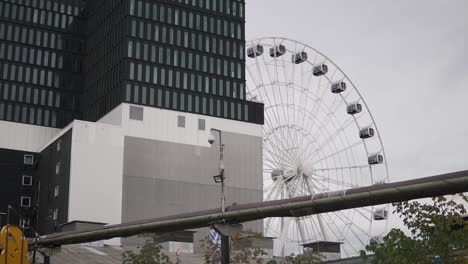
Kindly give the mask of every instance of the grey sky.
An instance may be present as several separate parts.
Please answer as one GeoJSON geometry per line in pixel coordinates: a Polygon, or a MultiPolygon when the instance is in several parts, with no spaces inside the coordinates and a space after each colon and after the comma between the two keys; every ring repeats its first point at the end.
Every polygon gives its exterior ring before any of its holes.
{"type": "Polygon", "coordinates": [[[278,36],[291,38],[310,45],[325,54],[341,67],[357,86],[370,108],[379,127],[386,150],[391,180],[399,180],[458,170],[468,169],[468,122],[466,102],[468,98],[468,1],[460,0],[436,0],[404,1],[362,0],[358,1],[342,0],[317,1],[313,0],[246,0],[246,39],[252,39],[264,36],[278,36]]]}

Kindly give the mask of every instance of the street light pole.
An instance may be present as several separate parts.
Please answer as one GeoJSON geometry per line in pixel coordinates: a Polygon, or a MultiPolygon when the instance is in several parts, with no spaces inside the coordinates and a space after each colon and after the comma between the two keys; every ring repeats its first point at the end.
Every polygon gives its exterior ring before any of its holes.
{"type": "Polygon", "coordinates": [[[2,223],[1,225],[2,221],[2,216],[6,216],[6,213],[2,212],[0,212],[0,229],[1,231],[2,223]]]}
{"type": "MultiPolygon", "coordinates": [[[[224,183],[225,177],[224,154],[224,145],[222,141],[222,130],[212,128],[209,132],[217,132],[219,135],[219,143],[220,147],[219,152],[220,156],[219,167],[219,175],[214,176],[215,183],[221,183],[221,210],[223,215],[225,212],[225,188],[224,183]]],[[[230,241],[229,236],[219,232],[221,239],[221,264],[229,264],[230,260],[230,241]]],[[[214,138],[211,136],[208,140],[210,144],[214,144],[214,138]]],[[[224,223],[224,218],[223,221],[224,223]]]]}
{"type": "Polygon", "coordinates": [[[220,148],[220,152],[219,150],[220,156],[219,171],[219,175],[215,176],[215,182],[220,182],[221,184],[221,207],[222,213],[225,213],[225,197],[224,184],[225,176],[224,155],[224,147],[225,147],[222,141],[222,133],[219,129],[215,129],[213,128],[209,131],[213,132],[217,132],[219,135],[220,143],[219,141],[220,148]]]}

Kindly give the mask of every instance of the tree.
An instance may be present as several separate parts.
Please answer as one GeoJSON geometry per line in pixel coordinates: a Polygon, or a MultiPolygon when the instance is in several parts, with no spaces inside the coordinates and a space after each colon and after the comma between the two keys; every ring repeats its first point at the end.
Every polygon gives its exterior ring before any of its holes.
{"type": "Polygon", "coordinates": [[[468,200],[465,195],[461,194],[449,198],[443,197],[435,197],[432,204],[424,204],[417,201],[396,203],[394,204],[395,212],[402,218],[404,225],[411,231],[409,236],[399,229],[392,229],[383,239],[383,243],[380,244],[367,246],[366,249],[374,253],[373,263],[379,264],[396,263],[402,264],[411,263],[434,263],[434,258],[439,258],[444,264],[455,263],[465,263],[464,256],[468,256],[468,229],[463,228],[463,217],[466,213],[464,205],[468,200]],[[462,203],[456,202],[456,196],[462,199],[462,203]]]}
{"type": "MultiPolygon", "coordinates": [[[[258,238],[263,238],[262,234],[250,231],[242,231],[241,233],[230,236],[230,249],[230,263],[235,264],[248,264],[252,263],[259,264],[263,263],[263,258],[266,254],[266,252],[260,248],[252,247],[245,246],[245,242],[251,239],[258,238]]],[[[202,243],[201,246],[205,251],[204,256],[205,264],[215,264],[219,263],[221,253],[218,245],[216,245],[208,236],[201,240],[202,243]]]]}
{"type": "Polygon", "coordinates": [[[142,237],[146,238],[145,244],[141,247],[138,247],[139,251],[136,253],[130,250],[124,252],[122,256],[123,256],[123,264],[171,264],[169,257],[165,254],[161,252],[162,248],[158,241],[158,236],[155,234],[146,234],[141,236],[142,237]]]}

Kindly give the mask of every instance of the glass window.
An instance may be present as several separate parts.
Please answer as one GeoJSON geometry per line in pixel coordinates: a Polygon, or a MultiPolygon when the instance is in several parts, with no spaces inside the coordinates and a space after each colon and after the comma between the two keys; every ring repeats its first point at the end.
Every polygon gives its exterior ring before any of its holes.
{"type": "Polygon", "coordinates": [[[130,64],[130,74],[129,76],[130,80],[134,80],[134,79],[135,73],[134,75],[135,69],[134,64],[132,61],[130,64]]]}
{"type": "Polygon", "coordinates": [[[186,15],[187,17],[186,11],[182,11],[182,15],[181,20],[182,20],[181,23],[182,27],[186,27],[187,26],[186,23],[186,15]]]}
{"type": "Polygon", "coordinates": [[[166,90],[165,93],[165,108],[169,108],[170,106],[170,92],[166,90]]]}
{"type": "Polygon", "coordinates": [[[193,28],[193,14],[191,11],[189,14],[189,28],[193,28]]]}
{"type": "Polygon", "coordinates": [[[137,79],[138,81],[142,81],[142,72],[143,74],[142,64],[138,64],[137,73],[137,79]]]}
{"type": "Polygon", "coordinates": [[[141,93],[142,95],[142,104],[146,104],[147,100],[147,87],[143,86],[142,89],[141,93]]]}
{"type": "Polygon", "coordinates": [[[175,25],[179,25],[179,10],[176,9],[174,12],[174,23],[175,25]]]}
{"type": "Polygon", "coordinates": [[[155,41],[159,41],[159,25],[154,25],[154,39],[155,41]]]}
{"type": "Polygon", "coordinates": [[[153,106],[154,104],[154,97],[155,93],[154,92],[154,88],[150,88],[149,91],[149,97],[150,101],[149,99],[149,104],[153,106]]]}
{"type": "Polygon", "coordinates": [[[140,0],[138,0],[137,5],[137,16],[142,17],[142,1],[140,0]]]}
{"type": "Polygon", "coordinates": [[[180,100],[180,110],[185,111],[185,94],[183,93],[181,93],[180,100]]]}
{"type": "Polygon", "coordinates": [[[146,2],[145,7],[145,18],[149,19],[150,17],[150,10],[151,12],[150,3],[148,2],[146,2]]]}
{"type": "Polygon", "coordinates": [[[132,58],[133,52],[133,41],[130,40],[128,44],[128,57],[132,58]]]}
{"type": "Polygon", "coordinates": [[[235,82],[233,82],[233,98],[237,98],[238,94],[237,87],[237,83],[235,82]]]}
{"type": "Polygon", "coordinates": [[[172,108],[175,109],[177,109],[178,105],[177,102],[178,104],[177,96],[177,92],[174,91],[173,94],[172,108]]]}
{"type": "Polygon", "coordinates": [[[135,0],[130,0],[130,15],[134,15],[135,11],[135,0]]]}
{"type": "Polygon", "coordinates": [[[144,31],[145,23],[141,21],[140,20],[138,27],[138,37],[140,38],[144,38],[144,31]]]}
{"type": "Polygon", "coordinates": [[[181,72],[177,71],[175,73],[175,80],[176,78],[175,82],[175,86],[176,88],[180,88],[180,73],[181,72]]]}
{"type": "Polygon", "coordinates": [[[168,86],[171,87],[173,86],[173,70],[169,69],[168,72],[168,86]]]}
{"type": "Polygon", "coordinates": [[[155,66],[154,65],[153,72],[153,83],[156,84],[157,84],[158,78],[158,68],[155,66]]]}
{"type": "Polygon", "coordinates": [[[159,20],[161,21],[165,21],[165,8],[166,7],[162,6],[160,8],[160,13],[159,20]]]}
{"type": "Polygon", "coordinates": [[[195,96],[195,113],[199,113],[199,96],[195,96]]]}
{"type": "Polygon", "coordinates": [[[187,109],[190,113],[192,110],[192,95],[190,94],[188,96],[187,103],[188,103],[187,105],[187,109]]]}
{"type": "Polygon", "coordinates": [[[139,103],[139,87],[138,85],[134,85],[133,90],[134,94],[133,95],[133,102],[135,103],[139,103]]]}
{"type": "Polygon", "coordinates": [[[202,100],[202,113],[205,114],[207,113],[207,104],[206,100],[207,101],[205,97],[203,97],[202,100]]]}
{"type": "Polygon", "coordinates": [[[136,22],[137,21],[133,20],[131,22],[131,33],[130,31],[131,36],[137,37],[136,36],[136,22]]]}
{"type": "Polygon", "coordinates": [[[161,78],[161,85],[165,85],[165,77],[166,79],[165,73],[165,69],[163,68],[161,68],[161,73],[160,78],[161,76],[160,80],[161,78]]]}
{"type": "Polygon", "coordinates": [[[209,100],[209,113],[210,115],[214,115],[214,109],[213,100],[211,97],[209,100]]]}
{"type": "Polygon", "coordinates": [[[151,48],[151,60],[152,62],[156,62],[156,46],[152,45],[151,48]]]}
{"type": "Polygon", "coordinates": [[[226,118],[228,117],[228,102],[224,101],[223,102],[223,117],[226,118]]]}
{"type": "Polygon", "coordinates": [[[148,51],[148,45],[146,42],[143,46],[143,59],[145,60],[149,60],[148,51]]]}
{"type": "Polygon", "coordinates": [[[159,89],[157,91],[157,106],[160,107],[162,106],[162,91],[163,90],[159,89]]]}
{"type": "Polygon", "coordinates": [[[152,11],[153,16],[153,20],[157,20],[157,13],[158,15],[157,7],[157,3],[153,3],[153,13],[152,11]]]}
{"type": "Polygon", "coordinates": [[[153,34],[152,24],[150,23],[146,23],[146,39],[149,40],[153,40],[151,39],[153,34]]]}
{"type": "Polygon", "coordinates": [[[151,71],[151,67],[148,65],[146,65],[145,68],[145,82],[149,83],[150,81],[151,71]]]}
{"type": "Polygon", "coordinates": [[[230,109],[231,107],[230,112],[230,117],[231,119],[235,119],[235,106],[234,102],[231,102],[230,105],[231,105],[230,109]]]}

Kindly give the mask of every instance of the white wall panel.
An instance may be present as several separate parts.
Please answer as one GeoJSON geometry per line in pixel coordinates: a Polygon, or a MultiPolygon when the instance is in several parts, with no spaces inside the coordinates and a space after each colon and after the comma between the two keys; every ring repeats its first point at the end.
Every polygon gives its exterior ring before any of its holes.
{"type": "MultiPolygon", "coordinates": [[[[122,177],[123,155],[123,137],[121,128],[104,124],[91,123],[79,121],[75,121],[73,128],[70,182],[69,221],[78,220],[101,222],[112,224],[120,223],[122,203],[122,187],[123,181],[122,177]]],[[[119,238],[106,243],[119,244],[119,238]]]]}
{"type": "Polygon", "coordinates": [[[10,149],[24,151],[37,152],[44,145],[60,132],[60,129],[38,126],[18,123],[5,121],[0,121],[0,148],[10,149]]]}
{"type": "Polygon", "coordinates": [[[125,135],[142,138],[187,144],[208,147],[210,146],[207,142],[211,128],[219,129],[223,131],[253,136],[262,137],[262,127],[261,125],[238,121],[181,112],[149,107],[144,107],[144,117],[143,121],[134,120],[128,119],[130,104],[122,104],[122,114],[123,118],[122,123],[125,135]],[[186,117],[185,129],[177,127],[177,119],[179,115],[186,117]],[[198,130],[198,119],[204,119],[206,123],[206,127],[205,131],[198,130]]]}

